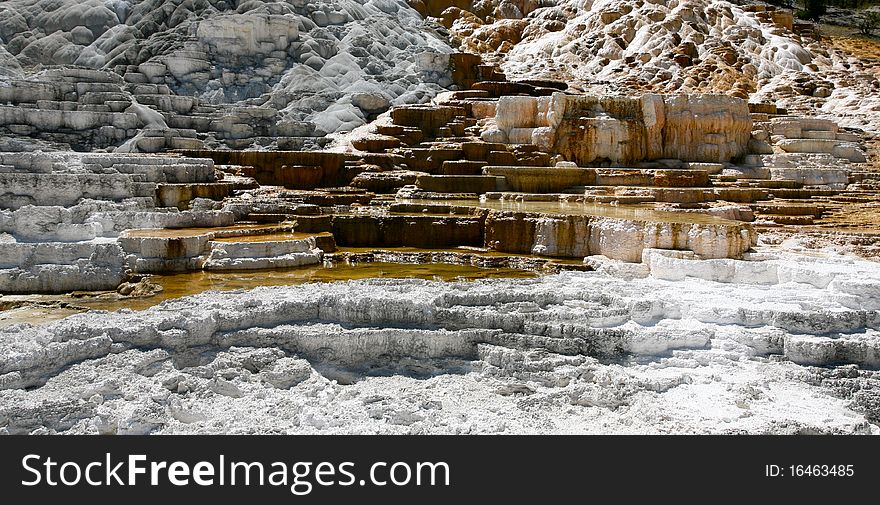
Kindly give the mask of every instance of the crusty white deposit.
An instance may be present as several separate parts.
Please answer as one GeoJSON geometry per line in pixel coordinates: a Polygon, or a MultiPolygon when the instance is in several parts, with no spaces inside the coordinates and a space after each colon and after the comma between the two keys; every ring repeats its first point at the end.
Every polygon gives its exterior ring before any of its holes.
{"type": "Polygon", "coordinates": [[[561,274],[533,279],[501,279],[456,283],[381,279],[258,289],[244,292],[215,292],[169,301],[146,311],[88,312],[40,327],[12,326],[0,331],[0,426],[7,433],[582,433],[877,433],[880,410],[880,382],[874,370],[880,363],[880,271],[875,263],[839,256],[765,252],[749,261],[721,260],[699,262],[666,252],[647,251],[645,266],[590,258],[599,271],[561,274]]]}
{"type": "Polygon", "coordinates": [[[42,145],[26,137],[38,134],[54,149],[66,149],[70,144],[127,151],[156,152],[163,149],[195,148],[223,141],[233,148],[252,147],[256,137],[261,147],[280,142],[279,149],[314,148],[327,133],[352,130],[395,104],[424,103],[452,84],[448,69],[450,46],[403,0],[240,1],[204,0],[11,0],[0,3],[0,138],[0,149],[32,150],[42,145]],[[83,135],[54,135],[60,124],[72,130],[102,130],[83,135]],[[11,139],[2,139],[5,125],[12,125],[11,139]],[[296,138],[312,139],[307,143],[295,143],[296,138]]]}
{"type": "Polygon", "coordinates": [[[600,93],[609,91],[718,92],[776,104],[791,111],[816,113],[836,120],[843,125],[878,131],[880,123],[877,79],[869,63],[865,63],[814,38],[792,32],[790,15],[787,22],[764,21],[735,3],[717,0],[482,0],[471,7],[474,14],[451,11],[444,21],[463,48],[499,61],[508,78],[559,78],[600,93]]]}

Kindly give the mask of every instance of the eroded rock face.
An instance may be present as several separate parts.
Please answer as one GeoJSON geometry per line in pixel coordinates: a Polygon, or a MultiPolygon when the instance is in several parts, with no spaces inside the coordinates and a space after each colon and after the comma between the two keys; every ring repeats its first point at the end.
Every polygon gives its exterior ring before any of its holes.
{"type": "MultiPolygon", "coordinates": [[[[201,268],[210,254],[206,238],[198,236],[179,240],[126,238],[126,230],[145,229],[229,226],[235,221],[237,213],[212,205],[192,205],[193,201],[205,203],[209,197],[221,200],[230,194],[231,183],[219,183],[211,159],[107,153],[68,153],[0,153],[0,225],[2,256],[0,263],[0,293],[57,293],[81,290],[116,290],[129,271],[173,269],[182,267],[201,268]]],[[[262,251],[217,253],[210,267],[219,269],[234,266],[249,268],[276,256],[280,264],[295,265],[320,262],[320,253],[313,241],[297,250],[278,250],[268,256],[258,256],[262,251]]]]}
{"type": "Polygon", "coordinates": [[[695,0],[663,2],[640,0],[616,0],[533,2],[511,2],[507,0],[484,0],[459,9],[450,8],[442,20],[461,49],[483,55],[486,60],[499,63],[509,79],[559,79],[597,94],[674,93],[723,93],[760,102],[775,103],[790,109],[833,117],[848,126],[877,130],[877,77],[868,65],[793,27],[790,14],[779,9],[769,13],[721,0],[695,0]]]}
{"type": "Polygon", "coordinates": [[[683,250],[698,254],[701,258],[738,258],[756,244],[757,234],[751,226],[739,223],[705,225],[696,223],[656,222],[581,215],[548,215],[500,211],[492,211],[486,219],[485,246],[499,251],[549,256],[578,258],[593,255],[601,255],[621,261],[641,262],[643,250],[654,248],[683,250]]]}
{"type": "Polygon", "coordinates": [[[189,156],[209,158],[220,164],[242,165],[244,174],[253,178],[262,185],[275,185],[293,188],[307,189],[344,185],[350,182],[350,174],[347,178],[344,172],[344,154],[331,152],[243,151],[215,151],[193,150],[184,152],[189,156]]]}
{"type": "Polygon", "coordinates": [[[637,98],[577,96],[556,93],[545,97],[504,96],[498,101],[494,123],[488,121],[482,134],[485,141],[500,141],[513,144],[535,144],[542,150],[560,155],[583,166],[603,162],[626,165],[645,160],[676,159],[698,162],[726,162],[746,154],[752,128],[752,122],[746,101],[721,95],[643,95],[637,98]]]}
{"type": "MultiPolygon", "coordinates": [[[[452,84],[449,54],[453,51],[404,0],[294,2],[254,1],[239,3],[220,1],[137,0],[132,2],[13,0],[0,7],[0,16],[5,20],[0,33],[0,66],[0,103],[26,107],[0,107],[0,131],[16,138],[31,136],[60,149],[111,148],[133,153],[208,147],[310,149],[324,147],[324,134],[353,130],[393,105],[423,103],[452,84]],[[39,72],[46,65],[64,65],[65,69],[39,72]]],[[[5,150],[33,149],[33,143],[8,145],[5,150]]]]}
{"type": "Polygon", "coordinates": [[[868,369],[878,365],[878,280],[875,265],[846,258],[763,253],[762,261],[696,261],[681,253],[646,251],[647,262],[637,268],[616,268],[613,260],[591,257],[599,272],[568,273],[526,280],[498,280],[456,283],[380,279],[206,294],[170,301],[143,312],[85,313],[39,327],[20,325],[0,329],[0,427],[6,433],[175,433],[179,432],[402,433],[522,432],[773,433],[876,433],[877,377],[868,369]]]}

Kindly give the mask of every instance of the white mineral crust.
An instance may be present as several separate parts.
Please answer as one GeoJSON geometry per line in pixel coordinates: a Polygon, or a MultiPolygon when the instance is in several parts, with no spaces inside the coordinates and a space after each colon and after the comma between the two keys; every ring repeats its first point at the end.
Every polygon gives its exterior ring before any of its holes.
{"type": "Polygon", "coordinates": [[[693,260],[687,253],[647,250],[640,270],[600,257],[590,257],[597,272],[573,272],[531,279],[501,279],[454,283],[384,279],[214,292],[168,301],[145,311],[88,312],[40,326],[16,325],[0,330],[0,426],[7,433],[736,433],[876,433],[880,402],[876,369],[880,362],[880,273],[876,263],[839,256],[766,251],[751,254],[747,260],[693,260]]]}

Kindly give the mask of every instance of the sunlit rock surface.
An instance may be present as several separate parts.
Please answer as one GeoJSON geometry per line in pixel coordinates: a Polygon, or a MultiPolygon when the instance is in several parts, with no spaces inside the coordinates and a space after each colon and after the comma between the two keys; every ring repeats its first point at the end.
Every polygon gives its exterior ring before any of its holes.
{"type": "Polygon", "coordinates": [[[854,127],[876,130],[876,80],[862,63],[823,46],[787,12],[710,0],[483,1],[347,0],[266,2],[9,0],[0,11],[0,433],[769,433],[879,433],[880,283],[875,262],[831,254],[825,246],[876,258],[878,235],[854,229],[875,218],[877,180],[870,135],[854,127]],[[468,277],[482,280],[446,282],[450,264],[529,269],[468,277]],[[434,280],[391,279],[377,262],[421,263],[392,270],[434,280]],[[320,271],[319,280],[362,279],[292,286],[320,271]],[[837,219],[844,231],[822,228],[837,219]],[[344,263],[346,275],[326,273],[344,263]]]}
{"type": "Polygon", "coordinates": [[[142,152],[221,145],[236,148],[270,146],[283,149],[318,148],[326,143],[324,135],[361,126],[394,104],[423,103],[452,84],[449,66],[450,47],[404,0],[337,0],[316,2],[139,0],[135,1],[12,0],[0,7],[0,148],[33,150],[40,142],[23,142],[22,135],[34,137],[58,149],[106,148],[142,152]]]}
{"type": "Polygon", "coordinates": [[[485,0],[467,6],[453,5],[440,18],[461,47],[498,62],[510,79],[559,79],[599,94],[626,94],[642,92],[722,92],[758,102],[774,102],[791,110],[822,114],[842,121],[844,125],[877,130],[877,78],[869,65],[818,40],[793,21],[790,11],[761,12],[766,9],[735,4],[751,3],[713,0],[674,0],[666,2],[643,0],[554,0],[549,2],[485,0]]]}
{"type": "Polygon", "coordinates": [[[643,250],[653,248],[684,250],[697,254],[702,258],[738,258],[756,244],[756,234],[751,227],[742,223],[726,222],[711,223],[659,222],[580,215],[547,215],[510,212],[491,212],[486,219],[485,244],[498,251],[544,255],[548,256],[581,258],[592,255],[601,255],[617,260],[632,262],[641,262],[643,250]]]}
{"type": "Polygon", "coordinates": [[[483,134],[483,140],[519,144],[534,144],[545,151],[557,153],[566,159],[584,166],[603,161],[625,165],[645,160],[678,159],[699,162],[727,162],[746,153],[752,123],[746,101],[721,95],[676,95],[664,96],[647,94],[636,98],[576,96],[555,93],[545,97],[506,96],[499,99],[495,113],[494,126],[489,122],[483,134]]]}
{"type": "Polygon", "coordinates": [[[251,210],[250,206],[233,203],[226,206],[219,202],[229,196],[235,183],[220,179],[211,160],[174,155],[156,156],[133,154],[31,153],[0,153],[0,293],[60,293],[81,290],[116,290],[130,273],[204,269],[219,270],[292,267],[320,263],[322,253],[313,237],[303,236],[256,243],[213,243],[215,238],[276,230],[234,225],[237,219],[251,210]]]}

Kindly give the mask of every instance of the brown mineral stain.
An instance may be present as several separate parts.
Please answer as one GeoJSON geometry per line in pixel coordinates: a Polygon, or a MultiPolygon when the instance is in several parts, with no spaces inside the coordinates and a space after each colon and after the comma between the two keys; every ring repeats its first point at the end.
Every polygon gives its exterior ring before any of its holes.
{"type": "MultiPolygon", "coordinates": [[[[542,214],[571,215],[584,215],[654,222],[666,222],[690,224],[725,225],[732,225],[738,222],[700,213],[684,213],[655,210],[651,206],[629,205],[612,205],[596,203],[553,201],[515,201],[507,200],[488,199],[484,200],[443,200],[444,205],[483,208],[487,209],[542,214]]],[[[436,204],[436,201],[411,199],[398,201],[414,205],[423,204],[436,204]]]]}
{"type": "Polygon", "coordinates": [[[262,286],[274,286],[295,285],[316,282],[331,282],[373,278],[414,278],[443,281],[467,281],[490,278],[528,278],[538,276],[535,272],[505,268],[481,268],[468,265],[432,264],[361,263],[356,265],[341,264],[329,267],[318,266],[279,270],[231,272],[198,271],[154,276],[150,279],[163,287],[163,291],[156,295],[144,298],[120,298],[113,295],[100,296],[92,299],[82,298],[72,301],[78,306],[95,310],[117,310],[122,309],[143,310],[166,300],[193,295],[212,290],[224,291],[253,289],[262,286]]]}

